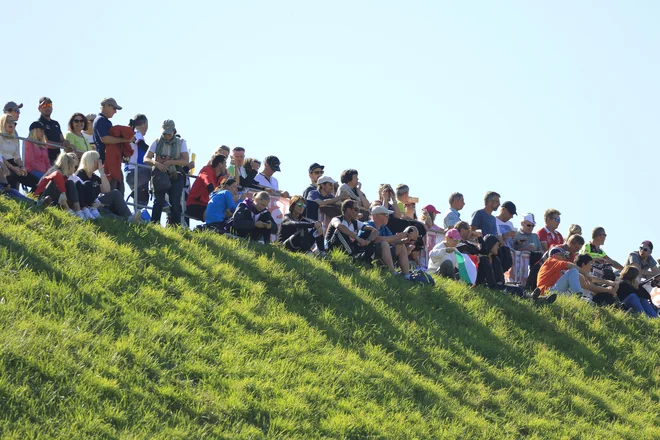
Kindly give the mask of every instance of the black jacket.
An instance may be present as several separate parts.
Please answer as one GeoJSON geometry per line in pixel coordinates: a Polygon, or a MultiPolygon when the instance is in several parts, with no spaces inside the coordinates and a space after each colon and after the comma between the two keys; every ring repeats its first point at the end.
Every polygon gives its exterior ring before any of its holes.
{"type": "Polygon", "coordinates": [[[477,272],[476,284],[485,286],[492,289],[502,290],[505,286],[504,272],[501,261],[497,255],[489,256],[491,250],[499,241],[497,237],[489,234],[485,236],[483,244],[481,245],[479,261],[477,272]]]}
{"type": "Polygon", "coordinates": [[[283,242],[293,235],[298,231],[302,229],[309,229],[314,228],[314,223],[309,221],[303,217],[299,220],[294,220],[291,216],[291,214],[286,214],[281,222],[280,227],[278,234],[277,241],[279,242],[283,242]]]}

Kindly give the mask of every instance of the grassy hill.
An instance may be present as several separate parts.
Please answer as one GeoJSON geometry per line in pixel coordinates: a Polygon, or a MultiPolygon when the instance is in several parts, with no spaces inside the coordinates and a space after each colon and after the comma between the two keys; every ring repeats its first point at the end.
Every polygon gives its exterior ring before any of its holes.
{"type": "Polygon", "coordinates": [[[56,209],[31,208],[0,198],[0,433],[2,438],[631,438],[660,437],[660,323],[613,310],[593,308],[576,299],[560,298],[554,305],[541,309],[509,296],[438,279],[435,289],[394,279],[384,272],[356,267],[340,254],[326,262],[215,235],[141,225],[132,226],[106,219],[90,225],[56,209]]]}

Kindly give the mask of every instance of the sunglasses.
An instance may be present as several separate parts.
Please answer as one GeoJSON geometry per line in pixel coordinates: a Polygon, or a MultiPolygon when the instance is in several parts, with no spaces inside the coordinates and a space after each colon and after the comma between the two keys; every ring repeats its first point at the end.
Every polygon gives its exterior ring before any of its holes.
{"type": "Polygon", "coordinates": [[[83,119],[74,119],[73,122],[76,123],[85,123],[85,120],[83,119]]]}
{"type": "Polygon", "coordinates": [[[296,205],[296,206],[305,208],[306,206],[307,205],[301,202],[297,202],[296,205]]]}
{"type": "Polygon", "coordinates": [[[523,226],[528,227],[532,227],[535,225],[531,224],[526,224],[523,226]]]}
{"type": "Polygon", "coordinates": [[[555,220],[555,221],[559,223],[561,221],[560,218],[561,217],[557,217],[553,219],[555,220]]]}
{"type": "Polygon", "coordinates": [[[18,114],[22,113],[20,111],[20,109],[16,108],[9,110],[11,112],[16,112],[18,114]]]}
{"type": "Polygon", "coordinates": [[[314,173],[312,174],[319,175],[323,175],[324,173],[324,171],[323,170],[317,171],[316,170],[312,172],[314,173]]]}
{"type": "Polygon", "coordinates": [[[650,252],[650,248],[646,247],[640,247],[639,250],[642,251],[646,252],[650,252]]]}
{"type": "Polygon", "coordinates": [[[44,108],[52,108],[53,104],[51,103],[44,103],[39,107],[44,108]]]}

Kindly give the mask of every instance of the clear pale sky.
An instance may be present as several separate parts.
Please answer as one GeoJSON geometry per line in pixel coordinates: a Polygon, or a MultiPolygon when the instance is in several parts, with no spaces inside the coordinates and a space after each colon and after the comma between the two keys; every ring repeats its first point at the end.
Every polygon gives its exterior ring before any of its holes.
{"type": "Polygon", "coordinates": [[[12,100],[25,103],[18,128],[22,136],[36,117],[39,96],[49,96],[54,102],[53,118],[65,126],[72,112],[97,112],[102,97],[113,96],[123,108],[112,121],[124,125],[138,111],[150,119],[149,140],[156,139],[163,119],[172,119],[201,164],[219,144],[246,147],[248,157],[262,158],[273,153],[281,159],[280,187],[298,194],[308,185],[307,167],[314,161],[326,165],[326,174],[338,180],[342,169],[357,168],[368,199],[374,200],[379,183],[408,184],[422,206],[430,202],[445,214],[450,192],[464,192],[467,204],[461,216],[468,221],[472,212],[482,207],[485,192],[493,189],[516,204],[520,213],[533,212],[539,220],[547,207],[561,210],[563,235],[571,223],[579,223],[587,235],[597,224],[607,228],[606,252],[620,262],[646,238],[660,244],[655,218],[659,213],[653,176],[658,159],[660,3],[654,1],[500,2],[290,1],[186,1],[49,2],[25,0],[4,7],[5,46],[2,103],[12,100]]]}

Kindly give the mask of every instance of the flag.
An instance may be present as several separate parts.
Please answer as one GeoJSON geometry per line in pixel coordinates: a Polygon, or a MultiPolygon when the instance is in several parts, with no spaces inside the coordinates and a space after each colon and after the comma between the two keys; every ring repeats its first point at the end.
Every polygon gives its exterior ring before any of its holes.
{"type": "Polygon", "coordinates": [[[456,260],[460,278],[469,284],[474,285],[476,281],[477,271],[477,267],[472,259],[467,255],[456,251],[456,260]]]}

